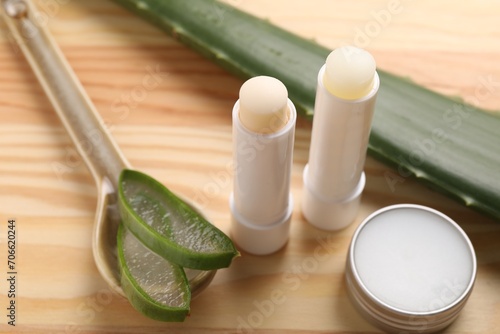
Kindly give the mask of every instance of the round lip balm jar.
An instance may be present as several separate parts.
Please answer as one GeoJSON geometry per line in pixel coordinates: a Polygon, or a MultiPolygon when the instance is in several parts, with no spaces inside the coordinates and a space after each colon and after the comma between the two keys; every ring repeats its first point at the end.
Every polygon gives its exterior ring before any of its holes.
{"type": "Polygon", "coordinates": [[[346,278],[349,295],[356,308],[371,323],[387,332],[394,333],[432,333],[441,330],[449,325],[456,319],[471,293],[476,275],[476,258],[472,244],[462,229],[450,218],[436,210],[423,206],[408,204],[399,204],[380,209],[366,218],[357,229],[350,244],[346,266],[346,278]]]}

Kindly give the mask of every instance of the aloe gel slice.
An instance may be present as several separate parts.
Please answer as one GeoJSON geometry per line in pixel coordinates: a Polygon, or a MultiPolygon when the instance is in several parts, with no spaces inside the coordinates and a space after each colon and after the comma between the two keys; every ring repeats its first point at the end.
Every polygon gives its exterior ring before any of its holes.
{"type": "Polygon", "coordinates": [[[232,242],[225,234],[210,223],[183,201],[176,196],[160,183],[147,175],[134,170],[124,170],[120,176],[119,185],[119,204],[121,216],[124,224],[142,242],[149,248],[166,259],[183,267],[202,270],[209,270],[228,267],[233,259],[238,253],[232,242]]]}
{"type": "Polygon", "coordinates": [[[121,282],[123,290],[133,307],[144,315],[156,320],[174,322],[182,322],[189,313],[191,294],[188,282],[183,268],[164,259],[147,248],[124,226],[120,225],[118,233],[118,256],[121,273],[121,282]]]}
{"type": "MultiPolygon", "coordinates": [[[[410,81],[390,74],[379,69],[380,86],[368,150],[369,154],[395,167],[393,171],[385,173],[388,189],[400,186],[408,176],[415,176],[430,186],[471,207],[500,220],[500,135],[500,118],[459,101],[433,92],[410,81]]],[[[229,5],[213,0],[114,0],[231,72],[245,79],[258,75],[268,75],[278,79],[284,83],[299,114],[312,119],[317,81],[317,74],[331,50],[293,34],[266,21],[241,11],[229,5]]]]}

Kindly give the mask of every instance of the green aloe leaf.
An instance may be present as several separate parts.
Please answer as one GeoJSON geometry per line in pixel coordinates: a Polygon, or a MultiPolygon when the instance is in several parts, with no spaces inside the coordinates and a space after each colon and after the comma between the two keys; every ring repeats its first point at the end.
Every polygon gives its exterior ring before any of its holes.
{"type": "Polygon", "coordinates": [[[121,282],[123,290],[132,305],[141,313],[153,319],[164,321],[183,321],[189,313],[191,294],[188,282],[183,268],[164,259],[147,248],[124,226],[120,225],[118,233],[118,256],[121,272],[121,282]]]}
{"type": "Polygon", "coordinates": [[[124,170],[121,174],[119,181],[119,208],[124,225],[142,242],[153,251],[166,259],[183,267],[202,270],[209,270],[227,267],[231,264],[232,259],[239,254],[230,239],[221,231],[207,221],[190,206],[176,196],[160,183],[146,174],[131,170],[124,170]]]}
{"type": "MultiPolygon", "coordinates": [[[[395,171],[386,174],[388,186],[393,187],[410,175],[415,176],[434,188],[443,192],[469,206],[500,219],[500,150],[500,118],[459,101],[435,93],[407,80],[379,70],[381,83],[369,145],[369,153],[395,167],[395,171]]],[[[265,75],[276,77],[286,85],[299,113],[308,118],[313,116],[317,74],[330,51],[312,41],[299,37],[256,17],[214,0],[114,0],[154,24],[228,70],[244,78],[265,75]]]]}

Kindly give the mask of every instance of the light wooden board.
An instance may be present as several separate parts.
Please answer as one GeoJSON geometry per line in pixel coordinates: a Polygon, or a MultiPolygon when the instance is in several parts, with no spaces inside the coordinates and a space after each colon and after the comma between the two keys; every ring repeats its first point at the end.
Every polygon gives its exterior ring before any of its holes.
{"type": "MultiPolygon", "coordinates": [[[[500,331],[500,225],[408,179],[391,189],[384,176],[390,169],[371,159],[366,162],[367,184],[358,218],[351,227],[336,233],[326,233],[307,225],[300,213],[301,173],[307,160],[311,127],[309,122],[300,120],[297,127],[292,183],[295,206],[290,240],[285,249],[271,256],[259,257],[243,254],[229,269],[219,271],[211,286],[192,302],[192,315],[182,324],[166,324],[147,319],[134,310],[126,300],[110,292],[96,270],[91,253],[91,235],[96,199],[93,181],[80,159],[75,156],[71,143],[29,67],[10,42],[4,24],[0,23],[0,243],[0,315],[0,332],[45,333],[171,333],[230,333],[239,332],[266,333],[352,333],[377,331],[356,313],[347,298],[343,278],[346,252],[353,232],[362,219],[375,210],[390,204],[409,202],[432,206],[454,218],[469,235],[476,249],[479,267],[475,289],[463,313],[447,332],[454,333],[492,333],[500,331]],[[18,226],[18,246],[17,327],[6,326],[6,227],[8,218],[16,218],[18,226]],[[272,298],[275,288],[283,292],[283,302],[263,311],[258,309],[272,298]],[[316,258],[315,251],[330,255],[316,258]]],[[[135,167],[157,178],[176,192],[199,202],[214,224],[230,233],[228,202],[233,180],[228,166],[231,160],[231,109],[242,81],[235,78],[111,2],[99,0],[77,1],[39,0],[47,24],[126,156],[135,167]],[[157,69],[161,74],[158,87],[148,90],[141,86],[148,69],[157,69]]],[[[234,5],[330,47],[355,43],[364,45],[374,54],[380,68],[405,76],[442,93],[460,96],[485,108],[496,108],[500,103],[500,45],[499,4],[492,1],[457,2],[453,1],[368,0],[354,1],[228,0],[234,5]],[[490,94],[479,100],[475,92],[485,79],[492,81],[490,94]],[[394,13],[384,17],[381,13],[392,8],[394,13]],[[369,34],[364,40],[359,31],[369,34]]]]}

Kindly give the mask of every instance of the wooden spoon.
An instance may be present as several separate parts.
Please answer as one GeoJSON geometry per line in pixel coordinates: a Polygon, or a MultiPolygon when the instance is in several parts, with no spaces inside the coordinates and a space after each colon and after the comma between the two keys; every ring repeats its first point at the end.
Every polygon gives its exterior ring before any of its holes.
{"type": "MultiPolygon", "coordinates": [[[[130,166],[109,133],[91,101],[57,45],[45,27],[38,25],[35,20],[36,14],[34,6],[28,0],[4,0],[2,14],[9,28],[71,138],[94,178],[98,192],[98,201],[93,233],[93,241],[92,246],[95,263],[101,275],[113,290],[124,296],[120,283],[120,271],[117,258],[117,232],[120,220],[117,204],[118,179],[122,170],[130,166]]],[[[211,281],[217,271],[186,270],[193,297],[202,291],[211,281]]]]}

